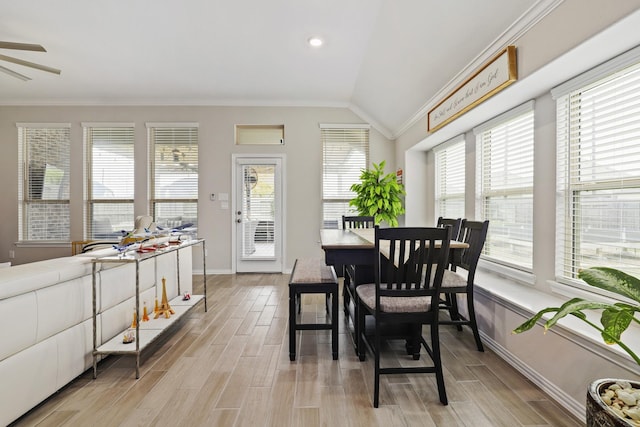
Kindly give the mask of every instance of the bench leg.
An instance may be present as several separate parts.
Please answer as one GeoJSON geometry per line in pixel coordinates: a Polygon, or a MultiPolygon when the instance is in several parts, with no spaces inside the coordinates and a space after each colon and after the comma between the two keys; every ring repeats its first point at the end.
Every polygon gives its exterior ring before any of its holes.
{"type": "Polygon", "coordinates": [[[338,288],[337,284],[334,291],[332,294],[332,310],[331,314],[332,318],[332,352],[333,360],[338,360],[338,288]]]}
{"type": "Polygon", "coordinates": [[[296,296],[295,287],[290,285],[289,290],[289,353],[290,361],[295,361],[296,355],[296,296]]]}

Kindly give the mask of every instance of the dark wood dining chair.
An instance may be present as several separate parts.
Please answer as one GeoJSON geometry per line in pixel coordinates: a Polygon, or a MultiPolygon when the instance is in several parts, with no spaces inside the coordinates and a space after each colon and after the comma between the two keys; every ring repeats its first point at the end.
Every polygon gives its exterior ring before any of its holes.
{"type": "Polygon", "coordinates": [[[342,229],[372,228],[374,225],[374,216],[348,216],[342,215],[342,229]]]}
{"type": "Polygon", "coordinates": [[[457,240],[460,232],[462,222],[462,218],[445,218],[440,216],[437,221],[437,227],[447,226],[447,225],[452,227],[452,235],[451,240],[457,240]]]}
{"type": "Polygon", "coordinates": [[[468,325],[472,330],[478,351],[485,351],[479,334],[474,305],[474,280],[478,262],[487,236],[489,221],[471,221],[464,219],[462,223],[458,240],[468,243],[469,247],[465,249],[458,255],[452,258],[451,268],[445,272],[441,290],[443,297],[440,302],[440,309],[448,311],[450,320],[440,320],[440,325],[456,325],[460,331],[463,325],[468,325]],[[467,317],[462,316],[458,309],[458,295],[465,295],[467,304],[467,317]],[[459,269],[466,270],[466,277],[460,274],[459,269]]]}
{"type": "Polygon", "coordinates": [[[438,321],[440,288],[444,273],[447,266],[451,231],[450,227],[414,228],[405,227],[380,229],[376,227],[375,238],[374,283],[361,285],[356,288],[357,295],[358,349],[360,360],[365,359],[365,344],[374,356],[374,388],[373,405],[378,408],[379,400],[380,376],[386,374],[404,374],[435,373],[440,402],[446,405],[447,401],[440,352],[438,321]],[[422,346],[433,361],[433,366],[422,366],[402,367],[397,364],[392,367],[380,367],[381,344],[383,340],[394,339],[408,339],[413,342],[413,358],[418,359],[422,346]],[[430,325],[430,346],[423,338],[422,325],[430,325]],[[389,328],[409,326],[409,330],[388,335],[389,328]],[[365,317],[372,319],[373,331],[365,329],[365,317]],[[384,246],[388,249],[388,256],[382,255],[380,249],[384,246]],[[398,264],[397,268],[394,259],[398,264]]]}
{"type": "MultiPolygon", "coordinates": [[[[345,316],[349,317],[349,303],[355,297],[356,271],[356,266],[342,266],[336,270],[340,271],[345,279],[344,281],[343,296],[343,305],[345,316]]],[[[346,230],[350,229],[374,228],[375,220],[373,216],[348,216],[342,215],[342,228],[346,230]]],[[[352,319],[354,326],[355,330],[355,319],[352,319]]]]}

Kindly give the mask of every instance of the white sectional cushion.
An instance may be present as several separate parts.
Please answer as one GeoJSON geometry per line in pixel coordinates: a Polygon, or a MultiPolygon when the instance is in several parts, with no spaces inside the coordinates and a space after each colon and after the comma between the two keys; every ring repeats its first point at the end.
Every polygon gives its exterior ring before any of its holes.
{"type": "Polygon", "coordinates": [[[114,268],[104,269],[99,272],[99,284],[101,299],[100,311],[104,311],[128,299],[135,294],[135,264],[124,264],[114,268]]]}
{"type": "MultiPolygon", "coordinates": [[[[33,291],[25,294],[16,296],[10,299],[0,300],[0,338],[0,361],[31,346],[36,343],[38,316],[36,295],[33,291]]],[[[0,383],[4,381],[3,378],[0,383]]]]}
{"type": "Polygon", "coordinates": [[[156,258],[141,262],[139,266],[140,270],[140,291],[145,290],[155,286],[156,282],[156,273],[155,266],[157,261],[164,259],[167,255],[163,255],[156,258]]]}
{"type": "Polygon", "coordinates": [[[59,281],[59,274],[51,260],[44,261],[25,264],[0,269],[0,300],[29,292],[37,289],[55,284],[59,281]]]}
{"type": "MultiPolygon", "coordinates": [[[[101,298],[101,311],[108,309],[134,295],[135,295],[135,263],[112,264],[111,263],[102,265],[102,267],[109,266],[113,268],[102,268],[99,272],[99,286],[101,298]]],[[[164,255],[139,262],[139,286],[140,292],[153,288],[156,284],[156,263],[164,264],[166,257],[173,254],[162,254],[164,255]]]]}
{"type": "Polygon", "coordinates": [[[93,360],[92,356],[93,344],[93,320],[88,320],[56,335],[58,356],[58,361],[57,388],[61,388],[90,367],[92,367],[93,360]]]}
{"type": "Polygon", "coordinates": [[[92,276],[85,276],[35,291],[36,292],[38,310],[38,317],[37,340],[41,341],[57,333],[80,323],[88,319],[92,319],[92,276]]]}
{"type": "Polygon", "coordinates": [[[179,250],[180,254],[180,259],[179,268],[181,293],[188,292],[192,293],[192,289],[193,265],[192,261],[193,253],[193,246],[189,246],[179,250]]]}
{"type": "Polygon", "coordinates": [[[39,402],[46,398],[57,390],[57,342],[55,338],[50,338],[6,359],[0,361],[0,420],[0,425],[7,425],[29,410],[39,402]]]}
{"type": "Polygon", "coordinates": [[[175,251],[158,257],[156,262],[157,276],[158,298],[161,299],[162,289],[162,279],[165,278],[168,297],[170,299],[177,295],[177,272],[176,263],[177,251],[175,251]]]}
{"type": "Polygon", "coordinates": [[[135,298],[130,298],[106,310],[101,313],[101,335],[102,339],[101,343],[108,341],[131,325],[133,318],[133,309],[135,305],[135,298]]]}
{"type": "MultiPolygon", "coordinates": [[[[151,288],[144,291],[140,293],[140,305],[139,309],[140,316],[143,316],[144,304],[146,302],[149,317],[153,316],[153,311],[155,302],[156,292],[156,288],[151,288]]],[[[159,304],[161,295],[157,295],[159,304]]]]}
{"type": "Polygon", "coordinates": [[[90,259],[79,257],[68,257],[64,258],[58,258],[55,266],[59,274],[59,281],[65,281],[89,275],[90,277],[92,273],[92,263],[90,259]]]}
{"type": "Polygon", "coordinates": [[[177,250],[163,255],[156,258],[157,283],[159,287],[162,285],[162,278],[164,277],[168,283],[176,282],[177,278],[176,260],[177,254],[177,250]]]}

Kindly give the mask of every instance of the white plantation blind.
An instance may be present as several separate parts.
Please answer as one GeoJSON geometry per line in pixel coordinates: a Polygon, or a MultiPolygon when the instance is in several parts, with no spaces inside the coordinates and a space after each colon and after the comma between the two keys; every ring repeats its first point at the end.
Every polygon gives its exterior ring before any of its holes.
{"type": "Polygon", "coordinates": [[[349,207],[349,201],[354,197],[354,193],[350,190],[351,185],[358,182],[362,171],[367,168],[369,161],[369,127],[365,125],[341,126],[321,125],[321,135],[323,150],[323,170],[322,191],[323,213],[323,228],[338,228],[343,215],[355,213],[353,207],[349,207]]]}
{"type": "Polygon", "coordinates": [[[436,197],[436,217],[441,216],[447,218],[464,218],[465,210],[465,143],[464,136],[461,135],[434,148],[435,159],[436,197]]]}
{"type": "Polygon", "coordinates": [[[148,124],[150,148],[149,152],[151,157],[150,168],[151,211],[157,225],[168,228],[191,225],[195,227],[197,223],[198,175],[198,124],[192,124],[165,126],[148,124]]]}
{"type": "Polygon", "coordinates": [[[32,124],[18,123],[19,153],[19,192],[19,241],[70,241],[69,183],[70,179],[70,124],[32,124]]]}
{"type": "Polygon", "coordinates": [[[483,252],[484,256],[494,261],[530,271],[532,267],[532,229],[534,145],[534,125],[533,102],[529,102],[494,119],[475,129],[477,144],[477,195],[479,199],[477,205],[477,217],[490,222],[489,231],[483,252]]]}
{"type": "Polygon", "coordinates": [[[134,180],[135,176],[134,151],[134,129],[133,124],[83,124],[86,159],[85,175],[86,179],[85,185],[86,191],[85,222],[86,237],[93,239],[112,239],[121,237],[121,230],[132,231],[134,224],[134,180]]]}
{"type": "Polygon", "coordinates": [[[633,275],[640,275],[640,64],[636,57],[636,62],[613,71],[609,69],[596,80],[564,93],[555,92],[557,104],[558,191],[557,210],[556,274],[558,279],[570,282],[576,279],[578,269],[596,266],[605,266],[617,268],[633,275]]]}

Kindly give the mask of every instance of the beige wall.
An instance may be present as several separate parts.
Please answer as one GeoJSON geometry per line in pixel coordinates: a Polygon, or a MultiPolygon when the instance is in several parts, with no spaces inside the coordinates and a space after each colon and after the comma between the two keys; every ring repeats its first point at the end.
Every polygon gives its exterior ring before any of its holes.
{"type": "MultiPolygon", "coordinates": [[[[284,154],[286,158],[286,254],[285,269],[290,269],[296,257],[321,254],[318,242],[321,219],[321,164],[322,152],[319,123],[364,123],[362,119],[346,108],[264,107],[84,107],[0,107],[0,144],[3,153],[0,180],[3,186],[0,209],[0,261],[7,261],[10,249],[15,251],[13,263],[18,264],[46,258],[64,256],[70,253],[69,247],[16,247],[18,232],[17,184],[18,174],[17,162],[18,148],[16,122],[71,122],[72,152],[72,175],[71,192],[72,240],[82,240],[82,122],[134,122],[136,131],[136,215],[147,213],[146,194],[146,122],[199,122],[199,235],[207,240],[207,272],[229,272],[232,264],[231,244],[232,208],[222,209],[219,201],[209,201],[209,193],[231,193],[232,153],[284,154]],[[281,146],[235,146],[234,139],[234,124],[285,124],[285,144],[281,146]]],[[[372,162],[384,160],[391,166],[395,163],[393,144],[372,128],[370,137],[372,162]]]]}

